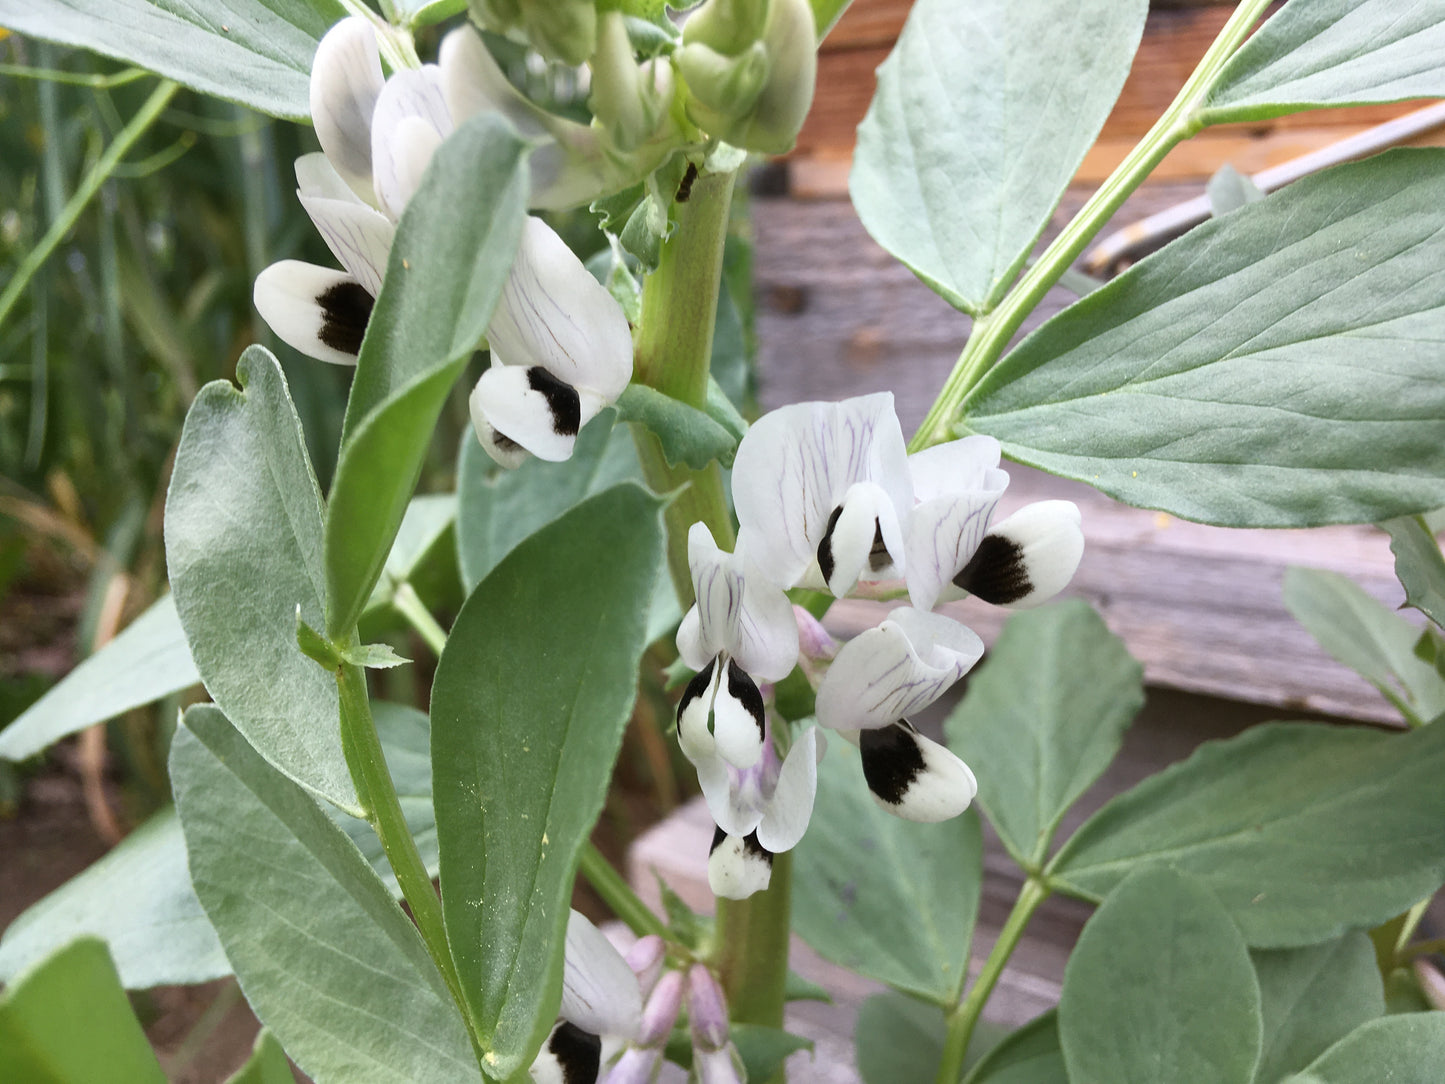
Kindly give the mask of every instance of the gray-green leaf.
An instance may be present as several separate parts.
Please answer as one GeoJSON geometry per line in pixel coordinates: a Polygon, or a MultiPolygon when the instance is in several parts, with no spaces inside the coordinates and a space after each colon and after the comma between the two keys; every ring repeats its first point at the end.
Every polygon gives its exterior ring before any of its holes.
{"type": "Polygon", "coordinates": [[[224,5],[178,3],[173,0],[0,0],[0,25],[18,33],[89,50],[160,73],[193,88],[280,117],[304,122],[309,116],[309,78],[316,45],[329,27],[347,14],[338,0],[228,0],[224,5]]]}
{"type": "Polygon", "coordinates": [[[432,757],[444,918],[462,982],[494,1072],[503,1080],[525,1070],[554,1022],[560,996],[563,939],[577,858],[600,812],[635,694],[638,664],[646,642],[647,605],[663,562],[662,502],[635,485],[622,484],[587,500],[515,548],[473,592],[458,617],[439,665],[432,695],[432,757]]]}
{"type": "Polygon", "coordinates": [[[665,458],[670,465],[685,464],[695,470],[701,470],[715,459],[730,467],[739,439],[709,414],[644,385],[631,384],[615,403],[620,420],[640,425],[657,436],[665,458]]]}
{"type": "Polygon", "coordinates": [[[1057,1012],[1050,1010],[1008,1035],[984,1057],[965,1079],[965,1084],[1068,1084],[1068,1078],[1058,1032],[1057,1012]]]}
{"type": "Polygon", "coordinates": [[[326,607],[321,496],[305,450],[300,424],[277,360],[260,346],[246,350],[236,368],[241,390],[222,380],[202,388],[186,417],[166,503],[165,536],[168,570],[175,603],[197,667],[209,694],[248,741],[279,770],[350,812],[360,812],[340,742],[336,679],[298,651],[295,635],[297,618],[320,627],[326,607]]]}
{"type": "Polygon", "coordinates": [[[1439,1084],[1441,1068],[1445,1063],[1445,1013],[1429,1012],[1385,1017],[1363,1025],[1330,1048],[1303,1072],[1287,1079],[1282,1084],[1427,1084],[1439,1084]]]}
{"type": "Polygon", "coordinates": [[[1435,667],[1414,654],[1421,630],[1367,594],[1359,585],[1338,573],[1292,566],[1285,574],[1282,598],[1293,617],[1335,658],[1358,673],[1376,687],[1414,725],[1421,725],[1445,711],[1445,681],[1435,667]]]}
{"type": "Polygon", "coordinates": [[[870,796],[857,753],[846,743],[834,741],[820,767],[815,810],[808,833],[795,851],[794,928],[819,954],[843,966],[943,1006],[951,1006],[957,998],[967,968],[982,879],[982,842],[978,815],[971,810],[960,817],[936,825],[904,821],[880,809],[870,796]]]}
{"type": "Polygon", "coordinates": [[[1445,880],[1445,727],[1429,726],[1407,733],[1387,733],[1360,727],[1276,723],[1253,727],[1237,738],[1202,745],[1188,760],[1166,769],[1109,802],[1066,843],[1051,865],[1055,886],[1091,899],[1101,898],[1134,869],[1171,865],[1199,877],[1221,898],[1253,947],[1295,947],[1337,937],[1348,929],[1378,925],[1434,892],[1445,880]]]}
{"type": "Polygon", "coordinates": [[[0,732],[0,758],[21,761],[66,736],[196,684],[200,680],[171,596],[162,597],[92,656],[82,661],[75,669],[0,732]]]}
{"type": "Polygon", "coordinates": [[[326,572],[329,594],[326,630],[336,640],[349,635],[379,578],[411,498],[442,405],[487,328],[519,244],[527,196],[526,146],[500,116],[486,113],[465,123],[438,149],[399,224],[382,289],[369,322],[347,408],[342,447],[330,496],[325,532],[326,572]]]}
{"type": "Polygon", "coordinates": [[[1290,950],[1256,950],[1252,955],[1262,999],[1263,1039],[1260,1061],[1254,1076],[1255,1084],[1274,1084],[1288,1074],[1304,1068],[1336,1041],[1368,1021],[1385,1014],[1383,986],[1370,938],[1361,932],[1352,932],[1337,940],[1290,950]]]}
{"type": "Polygon", "coordinates": [[[941,1058],[947,1028],[943,1011],[937,1006],[891,991],[870,996],[860,1007],[854,1032],[855,1061],[864,1084],[931,1084],[935,1079],[941,1058]]]}
{"type": "Polygon", "coordinates": [[[1256,203],[1204,224],[1047,322],[987,375],[964,403],[964,429],[998,436],[1010,457],[1091,484],[1124,502],[1224,526],[1274,527],[1367,522],[1445,505],[1445,381],[1439,380],[1439,358],[1445,346],[1445,298],[1436,281],[1445,258],[1445,150],[1399,150],[1304,179],[1256,203]]]}
{"type": "Polygon", "coordinates": [[[1269,20],[1232,57],[1212,87],[1202,116],[1206,123],[1258,120],[1312,108],[1400,101],[1415,98],[1445,97],[1445,8],[1434,2],[1402,4],[1397,0],[1293,0],[1269,20]]]}
{"type": "Polygon", "coordinates": [[[280,1044],[270,1032],[263,1028],[257,1035],[251,1055],[243,1066],[228,1080],[227,1084],[294,1084],[294,1079],[286,1056],[280,1044]]]}
{"type": "Polygon", "coordinates": [[[1260,992],[1243,938],[1225,908],[1207,888],[1191,877],[1163,867],[1136,873],[1117,886],[1086,925],[1067,964],[1058,1015],[1060,1039],[1071,1084],[1159,1084],[1166,1081],[1250,1084],[1261,1046],[1260,992]]]}
{"type": "Polygon", "coordinates": [[[983,666],[971,677],[966,696],[944,725],[950,747],[971,767],[979,781],[979,799],[1004,844],[1020,864],[1037,867],[1046,856],[1051,837],[1066,810],[1108,766],[1122,745],[1123,733],[1143,703],[1142,668],[1087,602],[1073,600],[1011,615],[983,666]]]}
{"type": "Polygon", "coordinates": [[[1396,518],[1381,524],[1390,534],[1396,574],[1405,590],[1407,603],[1422,611],[1438,626],[1445,628],[1445,560],[1434,534],[1422,516],[1396,518]]]}
{"type": "Polygon", "coordinates": [[[310,796],[263,762],[214,706],[190,708],[173,744],[170,767],[195,890],[229,957],[250,1005],[304,1072],[315,1079],[394,1083],[400,1080],[480,1081],[480,1074],[460,1017],[414,926],[355,847],[310,796]]]}
{"type": "Polygon", "coordinates": [[[849,189],[862,222],[875,239],[950,303],[971,313],[987,312],[1007,290],[1103,124],[1122,87],[1144,27],[1148,0],[1081,0],[1063,5],[1049,0],[917,0],[891,57],[878,69],[878,89],[859,132],[849,189]]]}

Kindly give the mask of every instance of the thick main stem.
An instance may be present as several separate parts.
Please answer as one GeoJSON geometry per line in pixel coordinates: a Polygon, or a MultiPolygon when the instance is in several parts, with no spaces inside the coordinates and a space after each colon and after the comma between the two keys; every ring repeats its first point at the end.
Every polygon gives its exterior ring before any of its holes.
{"type": "Polygon", "coordinates": [[[337,669],[343,749],[359,796],[427,948],[465,1020],[476,1046],[476,1037],[456,967],[447,942],[440,902],[404,817],[371,712],[364,670],[358,666],[344,663],[337,669]]]}
{"type": "Polygon", "coordinates": [[[775,855],[769,888],[744,900],[718,899],[717,932],[719,948],[717,964],[735,1021],[776,1028],[782,1026],[789,953],[792,853],[775,855]]]}
{"type": "Polygon", "coordinates": [[[976,320],[967,344],[941,392],[909,445],[910,453],[953,438],[953,426],[969,393],[1000,356],[1022,323],[1128,197],[1178,143],[1196,133],[1203,125],[1198,111],[1223,66],[1262,15],[1271,0],[1243,0],[1167,110],[1013,288],[998,308],[976,320]]]}
{"type": "Polygon", "coordinates": [[[1049,895],[1049,888],[1040,880],[1031,876],[1026,880],[1018,898],[977,978],[967,994],[948,1016],[945,1043],[935,1084],[958,1084],[969,1044],[984,1007],[1033,914],[1049,895]]]}

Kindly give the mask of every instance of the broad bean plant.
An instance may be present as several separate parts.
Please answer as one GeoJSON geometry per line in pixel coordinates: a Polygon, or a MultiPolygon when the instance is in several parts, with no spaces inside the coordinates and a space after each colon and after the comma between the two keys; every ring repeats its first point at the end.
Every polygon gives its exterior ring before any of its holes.
{"type": "Polygon", "coordinates": [[[781,1080],[806,1042],[783,1029],[786,1001],[820,994],[788,971],[789,936],[894,991],[868,1000],[858,1018],[858,1069],[871,1084],[1365,1084],[1443,1079],[1445,1013],[1420,921],[1445,870],[1445,570],[1429,513],[1445,504],[1445,149],[1402,149],[1329,169],[1214,217],[1014,341],[1022,323],[1167,152],[1205,127],[1340,106],[1445,96],[1445,3],[1435,0],[1243,0],[1154,128],[1035,259],[1036,243],[1118,96],[1144,29],[1147,0],[916,0],[859,132],[850,195],[871,236],[959,311],[968,342],[917,433],[905,437],[890,393],[786,406],[748,422],[711,372],[732,190],[749,157],[789,151],[812,102],[819,47],[847,0],[709,0],[681,11],[650,0],[191,0],[0,0],[0,23],[17,33],[94,51],[158,73],[148,118],[182,85],[313,126],[319,150],[296,159],[297,196],[335,261],[274,263],[255,279],[254,307],[278,338],[314,360],[354,368],[334,477],[322,494],[280,364],[260,346],[194,398],[179,441],[164,516],[170,594],[0,737],[0,755],[19,760],[77,729],[200,682],[208,700],[186,710],[169,749],[174,804],[12,925],[0,943],[0,1078],[138,1082],[162,1077],[120,991],[233,976],[266,1029],[241,1080],[285,1080],[287,1056],[315,1081],[648,1083],[671,1061],[704,1082],[781,1080]],[[995,514],[1009,481],[1002,457],[1091,484],[1119,501],[1229,528],[1384,522],[1422,630],[1329,573],[1292,573],[1286,597],[1301,622],[1401,708],[1398,731],[1281,721],[1212,743],[1111,800],[1060,842],[1063,814],[1110,765],[1143,698],[1141,668],[1085,602],[1059,601],[1085,550],[1079,507],[1054,499],[995,514]],[[676,715],[664,729],[691,766],[716,829],[705,861],[716,914],[695,915],[667,888],[657,915],[591,844],[644,667],[670,658],[676,715]],[[1058,1007],[1003,1038],[975,1027],[1037,908],[1057,892],[1098,904],[1068,962],[1058,1007]],[[366,632],[378,609],[402,614],[438,661],[424,709],[375,697],[377,671],[412,664],[366,632]],[[981,812],[1021,872],[1019,897],[971,981],[969,961],[983,878],[981,812]],[[415,494],[438,414],[481,350],[455,493],[415,494]],[[467,592],[448,630],[414,586],[440,550],[467,592]],[[820,623],[835,598],[892,600],[886,618],[840,645],[820,623]],[[937,607],[963,595],[1016,611],[992,647],[937,607]],[[583,209],[606,235],[602,254],[583,264],[543,214],[583,209]],[[578,871],[632,931],[619,948],[570,905],[578,871]],[[910,720],[973,674],[938,742],[910,720]],[[566,76],[581,93],[559,104],[524,73],[566,76]]]}

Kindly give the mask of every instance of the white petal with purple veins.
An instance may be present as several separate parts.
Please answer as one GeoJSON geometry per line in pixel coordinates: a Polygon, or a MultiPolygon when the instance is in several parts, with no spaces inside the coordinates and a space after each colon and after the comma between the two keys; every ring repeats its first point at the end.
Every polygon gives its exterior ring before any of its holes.
{"type": "Polygon", "coordinates": [[[905,607],[893,610],[885,621],[845,644],[830,666],[816,696],[817,719],[821,725],[837,730],[866,729],[887,726],[932,704],[980,659],[984,644],[970,629],[948,618],[905,607]]]}
{"type": "Polygon", "coordinates": [[[740,539],[765,575],[784,588],[796,585],[810,570],[834,509],[839,507],[850,487],[859,482],[875,482],[900,513],[913,504],[905,448],[891,393],[881,393],[834,403],[815,402],[790,405],[768,413],[752,426],[740,444],[733,468],[733,493],[740,526],[740,539]]]}
{"type": "MultiPolygon", "coordinates": [[[[906,580],[912,605],[921,610],[930,610],[947,591],[953,578],[976,552],[985,535],[989,520],[1003,491],[1003,484],[994,489],[982,488],[931,499],[914,507],[908,519],[906,580]]],[[[1002,475],[1005,485],[1008,477],[1000,471],[991,471],[995,475],[1002,475]]]]}
{"type": "Polygon", "coordinates": [[[303,190],[297,193],[300,201],[331,251],[346,270],[374,297],[379,294],[395,233],[395,225],[384,215],[359,201],[329,198],[310,194],[303,190]]]}
{"type": "Polygon", "coordinates": [[[253,294],[254,307],[276,335],[293,348],[310,357],[335,364],[354,365],[371,311],[373,299],[356,279],[344,272],[288,259],[269,266],[256,279],[253,294]]]}
{"type": "Polygon", "coordinates": [[[388,79],[377,100],[371,130],[373,180],[380,208],[394,220],[400,218],[435,149],[454,127],[440,88],[440,72],[434,64],[398,72],[388,79]]]}
{"type": "Polygon", "coordinates": [[[921,502],[939,497],[976,489],[1001,489],[1007,485],[1008,475],[998,469],[1001,455],[1000,445],[995,437],[975,435],[931,447],[908,457],[908,466],[915,500],[921,502]]]}
{"type": "Polygon", "coordinates": [[[722,652],[733,656],[746,673],[761,681],[778,681],[787,675],[796,663],[798,652],[798,627],[785,592],[767,579],[738,547],[732,555],[718,549],[707,526],[698,521],[689,530],[689,565],[697,603],[690,609],[679,628],[677,643],[682,659],[695,671],[722,652]]]}
{"type": "Polygon", "coordinates": [[[1020,609],[1041,605],[1058,594],[1070,582],[1082,558],[1084,543],[1079,508],[1070,501],[1052,500],[1028,504],[990,529],[970,561],[953,580],[958,587],[989,602],[1020,609]]]}
{"type": "Polygon", "coordinates": [[[621,306],[593,276],[553,230],[534,216],[525,222],[520,248],[487,333],[493,352],[510,365],[542,366],[558,379],[579,389],[589,389],[607,403],[615,401],[632,378],[633,352],[631,332],[621,306]]]}
{"type": "Polygon", "coordinates": [[[759,843],[774,854],[789,851],[802,840],[810,820],[816,795],[820,735],[816,727],[809,727],[797,740],[789,751],[779,771],[768,803],[757,829],[759,843]]]}
{"type": "Polygon", "coordinates": [[[442,42],[438,57],[442,93],[454,123],[460,125],[479,113],[498,112],[505,116],[524,137],[533,138],[547,133],[538,116],[540,109],[527,100],[509,81],[474,28],[468,25],[451,31],[442,42]]]}
{"type": "Polygon", "coordinates": [[[310,82],[310,110],[320,145],[341,179],[361,199],[375,206],[372,164],[372,117],[384,83],[374,30],[362,17],[347,17],[331,28],[317,46],[310,82]]]}
{"type": "Polygon", "coordinates": [[[602,932],[578,912],[571,910],[567,926],[560,1016],[590,1033],[630,1039],[637,1035],[642,1012],[642,1001],[638,979],[623,957],[602,932]]]}

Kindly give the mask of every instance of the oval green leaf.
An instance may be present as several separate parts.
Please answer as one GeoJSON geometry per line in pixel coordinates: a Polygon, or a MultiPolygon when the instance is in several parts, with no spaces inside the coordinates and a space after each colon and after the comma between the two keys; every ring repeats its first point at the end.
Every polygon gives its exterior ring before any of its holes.
{"type": "Polygon", "coordinates": [[[326,592],[320,491],[306,455],[300,424],[277,360],[261,347],[247,349],[236,368],[240,391],[224,380],[202,388],[186,417],[167,497],[165,523],[167,565],[175,603],[198,670],[211,696],[256,750],[286,775],[350,812],[360,813],[340,741],[336,679],[298,651],[295,634],[297,616],[315,628],[323,622],[326,592]]]}
{"type": "Polygon", "coordinates": [[[1402,735],[1357,727],[1276,723],[1254,727],[1234,739],[1203,744],[1189,759],[1157,774],[1103,806],[1062,848],[1049,868],[1055,886],[1087,898],[1100,899],[1136,868],[1172,866],[1198,877],[1223,901],[1251,946],[1292,947],[1333,939],[1349,929],[1378,925],[1436,891],[1445,875],[1445,726],[1428,726],[1402,735]]]}
{"type": "Polygon", "coordinates": [[[515,548],[474,591],[458,616],[440,662],[432,693],[432,759],[444,918],[460,976],[494,1074],[504,1080],[526,1071],[554,1021],[560,996],[563,941],[577,858],[603,805],[621,738],[631,712],[646,633],[647,607],[664,560],[660,501],[636,485],[624,484],[586,500],[515,548]]]}
{"type": "Polygon", "coordinates": [[[1221,902],[1198,881],[1165,867],[1134,873],[1114,890],[1086,925],[1066,968],[1058,1016],[1060,1038],[1070,1084],[1156,1084],[1188,1081],[1215,1084],[1250,1084],[1261,1046],[1260,993],[1243,938],[1221,902]]]}
{"type": "Polygon", "coordinates": [[[1050,1010],[1009,1034],[980,1061],[965,1079],[965,1084],[1068,1084],[1068,1078],[1058,1033],[1057,1012],[1050,1010]]]}
{"type": "Polygon", "coordinates": [[[831,961],[947,1008],[957,1001],[966,971],[982,881],[982,834],[977,814],[971,810],[960,817],[938,824],[917,824],[884,812],[873,800],[864,779],[859,755],[845,742],[835,741],[820,766],[816,802],[808,833],[795,851],[793,929],[815,950],[831,961]]]}
{"type": "Polygon", "coordinates": [[[1445,381],[1439,380],[1439,358],[1445,346],[1445,298],[1436,281],[1445,256],[1445,149],[1400,150],[1310,177],[1194,230],[1049,321],[985,376],[964,404],[964,429],[998,436],[1011,458],[1090,484],[1127,503],[1226,527],[1288,527],[1367,522],[1445,505],[1445,381]]]}
{"type": "Polygon", "coordinates": [[[950,303],[973,314],[989,311],[1011,284],[1118,97],[1143,32],[1148,0],[1080,0],[1062,5],[1051,0],[917,0],[891,57],[879,68],[877,93],[859,130],[849,189],[861,220],[873,238],[950,303]]]}
{"type": "Polygon", "coordinates": [[[1386,1081],[1390,1084],[1439,1084],[1441,1068],[1445,1063],[1445,1012],[1423,1012],[1382,1018],[1365,1024],[1334,1045],[1303,1072],[1287,1079],[1281,1084],[1375,1084],[1386,1081]]]}

